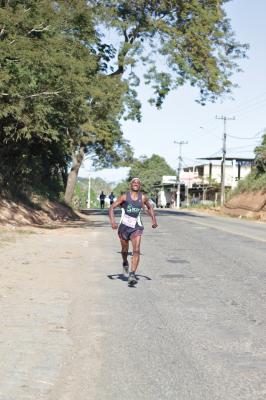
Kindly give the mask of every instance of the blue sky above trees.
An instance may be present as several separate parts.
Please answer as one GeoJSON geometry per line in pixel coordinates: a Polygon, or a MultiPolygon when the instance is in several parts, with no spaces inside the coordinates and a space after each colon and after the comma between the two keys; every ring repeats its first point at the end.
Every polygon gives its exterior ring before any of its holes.
{"type": "MultiPolygon", "coordinates": [[[[130,140],[135,152],[135,156],[158,154],[164,157],[173,168],[177,168],[178,147],[173,144],[174,140],[185,140],[189,143],[183,147],[184,165],[192,165],[197,163],[197,157],[217,155],[221,152],[223,126],[221,120],[216,120],[215,116],[225,115],[229,117],[235,116],[235,121],[228,122],[228,134],[246,139],[238,139],[228,136],[228,154],[247,157],[253,155],[253,150],[260,141],[262,131],[266,126],[265,116],[266,100],[266,79],[265,72],[266,56],[265,47],[266,27],[265,23],[266,5],[265,0],[255,0],[251,2],[246,2],[235,0],[227,4],[226,9],[228,16],[231,20],[232,26],[238,40],[243,43],[249,43],[248,59],[241,60],[239,64],[243,72],[235,74],[234,81],[240,86],[233,91],[233,99],[227,98],[219,100],[216,104],[208,104],[204,107],[194,102],[198,95],[197,90],[192,88],[187,85],[172,93],[167,97],[160,111],[149,105],[147,101],[150,96],[150,90],[143,84],[138,89],[139,97],[142,102],[142,109],[143,115],[141,123],[127,121],[122,123],[125,138],[130,140]]],[[[92,176],[99,176],[110,181],[118,181],[126,176],[128,169],[94,171],[92,176]]],[[[85,177],[90,164],[86,161],[80,175],[85,177]]]]}

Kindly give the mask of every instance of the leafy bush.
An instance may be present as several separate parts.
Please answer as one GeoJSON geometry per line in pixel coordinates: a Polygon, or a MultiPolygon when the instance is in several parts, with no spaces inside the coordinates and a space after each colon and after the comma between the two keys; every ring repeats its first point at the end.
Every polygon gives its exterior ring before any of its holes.
{"type": "Polygon", "coordinates": [[[266,191],[266,173],[262,174],[259,174],[255,171],[253,171],[244,179],[239,182],[238,186],[233,193],[234,194],[242,193],[248,191],[253,191],[265,189],[266,191]]]}

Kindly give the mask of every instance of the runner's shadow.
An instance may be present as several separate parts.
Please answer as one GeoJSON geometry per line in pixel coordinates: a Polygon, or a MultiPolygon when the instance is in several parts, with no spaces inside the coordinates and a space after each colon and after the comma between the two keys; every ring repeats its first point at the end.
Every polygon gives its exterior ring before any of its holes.
{"type": "MultiPolygon", "coordinates": [[[[126,277],[125,275],[120,273],[121,274],[117,274],[107,275],[108,278],[112,280],[120,280],[126,282],[128,281],[127,275],[126,277]]],[[[138,274],[136,274],[136,277],[138,281],[143,280],[141,279],[150,280],[148,281],[153,280],[150,277],[138,274]]]]}
{"type": "Polygon", "coordinates": [[[127,282],[128,280],[128,279],[125,275],[121,274],[115,274],[111,275],[107,275],[108,278],[112,280],[121,280],[127,282]]]}
{"type": "Polygon", "coordinates": [[[142,280],[143,279],[151,281],[152,279],[150,277],[138,274],[136,274],[137,280],[142,280]]]}

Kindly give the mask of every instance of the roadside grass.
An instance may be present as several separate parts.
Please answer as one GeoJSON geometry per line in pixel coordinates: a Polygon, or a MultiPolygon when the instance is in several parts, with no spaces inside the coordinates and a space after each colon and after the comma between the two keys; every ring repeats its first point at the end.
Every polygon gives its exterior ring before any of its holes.
{"type": "Polygon", "coordinates": [[[27,229],[21,228],[19,228],[13,227],[12,230],[8,227],[1,227],[0,225],[0,235],[9,234],[12,232],[12,234],[21,234],[21,235],[25,234],[26,235],[35,234],[38,233],[33,230],[26,228],[27,229]]]}
{"type": "Polygon", "coordinates": [[[185,209],[208,209],[217,208],[217,204],[213,201],[206,201],[206,203],[202,203],[190,204],[187,206],[183,206],[180,208],[185,209]]]}
{"type": "Polygon", "coordinates": [[[15,232],[16,234],[23,235],[31,235],[36,234],[38,233],[34,231],[29,229],[16,229],[15,232]]]}

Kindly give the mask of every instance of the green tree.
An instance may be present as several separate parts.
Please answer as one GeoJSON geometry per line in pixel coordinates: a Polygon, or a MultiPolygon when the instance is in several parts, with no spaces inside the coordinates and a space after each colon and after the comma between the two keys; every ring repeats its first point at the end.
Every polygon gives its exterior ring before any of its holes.
{"type": "Polygon", "coordinates": [[[91,7],[84,0],[63,1],[25,0],[23,1],[1,1],[0,6],[0,67],[0,172],[2,185],[17,189],[45,186],[50,190],[52,183],[66,186],[66,201],[71,200],[79,167],[85,154],[92,154],[95,162],[104,166],[117,163],[131,156],[130,146],[123,138],[119,122],[123,106],[123,96],[127,89],[127,85],[119,79],[106,76],[103,63],[111,57],[111,50],[106,46],[102,46],[93,25],[91,7]],[[72,168],[68,175],[68,166],[72,161],[72,168]]]}
{"type": "MultiPolygon", "coordinates": [[[[101,191],[103,191],[107,197],[110,194],[113,189],[113,184],[104,180],[99,177],[95,177],[97,178],[91,178],[91,207],[99,207],[99,202],[98,198],[101,191]]],[[[78,178],[78,180],[75,189],[75,196],[76,196],[80,199],[82,207],[85,208],[87,207],[86,203],[88,194],[88,179],[86,178],[78,178]]]]}
{"type": "Polygon", "coordinates": [[[134,72],[134,68],[140,64],[146,67],[145,82],[151,85],[154,91],[154,96],[150,101],[158,107],[162,105],[163,100],[170,90],[183,85],[188,81],[193,86],[199,87],[200,96],[198,100],[202,105],[208,100],[214,101],[218,97],[231,91],[233,84],[231,80],[232,73],[239,70],[236,60],[245,56],[248,45],[237,42],[223,6],[229,0],[131,0],[112,0],[107,3],[101,0],[91,0],[97,14],[99,27],[115,30],[117,36],[111,44],[116,50],[117,61],[115,69],[113,61],[110,65],[111,75],[124,75],[127,71],[127,79],[132,90],[131,95],[135,96],[134,87],[139,84],[139,79],[134,72]],[[159,71],[159,65],[166,66],[159,71]],[[163,63],[158,63],[160,57],[163,63]],[[119,41],[119,46],[115,45],[119,41]]]}
{"type": "Polygon", "coordinates": [[[115,187],[113,191],[114,191],[115,196],[118,197],[122,194],[129,190],[130,186],[129,182],[128,180],[124,180],[120,182],[115,186],[115,187]]]}
{"type": "Polygon", "coordinates": [[[266,132],[263,136],[261,145],[256,147],[255,150],[255,163],[256,169],[258,174],[266,174],[266,132]]]}
{"type": "MultiPolygon", "coordinates": [[[[154,94],[150,102],[160,108],[166,95],[172,90],[189,82],[193,86],[198,86],[200,94],[198,101],[203,105],[208,100],[214,101],[220,96],[230,92],[233,85],[230,79],[233,72],[239,70],[236,60],[244,56],[248,45],[243,45],[236,41],[228,19],[223,7],[227,0],[177,0],[173,1],[163,0],[114,0],[107,2],[100,0],[91,0],[87,3],[93,12],[101,41],[102,48],[109,50],[108,56],[104,60],[104,72],[114,79],[118,77],[126,83],[123,98],[124,110],[124,117],[141,120],[140,103],[137,99],[136,87],[140,81],[139,77],[135,74],[135,67],[140,64],[146,67],[144,78],[146,83],[152,86],[154,94]],[[108,43],[104,34],[105,29],[113,29],[116,33],[113,43],[108,43]],[[158,64],[165,64],[165,69],[158,70],[158,64]],[[164,63],[158,63],[158,58],[162,59],[164,63]]],[[[82,148],[78,158],[83,160],[83,153],[82,148]]]]}
{"type": "Polygon", "coordinates": [[[115,190],[115,194],[118,195],[127,190],[129,190],[130,185],[129,184],[132,178],[137,177],[141,180],[141,190],[148,194],[150,196],[154,196],[156,193],[156,189],[153,187],[161,183],[162,177],[163,175],[172,176],[176,176],[176,172],[168,165],[164,158],[154,154],[149,158],[144,156],[134,162],[129,172],[128,180],[122,182],[116,186],[115,190]]]}
{"type": "Polygon", "coordinates": [[[251,173],[247,175],[244,179],[240,180],[237,187],[233,192],[233,194],[263,190],[265,191],[266,187],[266,132],[262,137],[262,143],[254,149],[255,155],[255,164],[252,168],[251,173]]]}
{"type": "MultiPolygon", "coordinates": [[[[74,196],[72,200],[72,205],[73,203],[73,199],[75,199],[75,198],[79,200],[78,203],[80,208],[86,209],[87,208],[88,190],[88,182],[84,179],[78,179],[75,188],[74,196]]],[[[95,190],[91,187],[90,194],[90,207],[93,208],[98,208],[99,206],[99,201],[96,194],[95,190]]]]}
{"type": "Polygon", "coordinates": [[[230,79],[231,74],[238,69],[236,61],[245,55],[246,46],[236,42],[223,7],[226,0],[134,0],[130,1],[76,0],[1,0],[0,5],[0,176],[3,185],[15,188],[47,187],[49,191],[52,183],[57,191],[60,185],[65,185],[65,200],[69,203],[73,195],[78,172],[85,155],[89,155],[97,165],[114,166],[128,162],[132,157],[132,151],[129,145],[123,138],[120,123],[122,117],[140,120],[140,104],[137,98],[136,86],[140,83],[135,73],[135,67],[139,64],[146,66],[145,82],[153,87],[154,95],[150,101],[159,108],[169,91],[188,82],[200,89],[199,100],[202,104],[230,91],[233,84],[230,79]],[[117,36],[112,44],[107,42],[105,30],[115,30],[117,36]],[[165,68],[159,71],[158,67],[160,57],[164,62],[165,68]]]}

